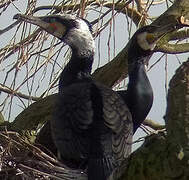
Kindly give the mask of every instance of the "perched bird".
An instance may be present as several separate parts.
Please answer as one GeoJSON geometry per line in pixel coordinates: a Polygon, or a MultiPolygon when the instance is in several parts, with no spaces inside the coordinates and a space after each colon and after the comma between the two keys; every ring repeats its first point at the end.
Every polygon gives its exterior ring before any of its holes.
{"type": "Polygon", "coordinates": [[[128,68],[129,80],[128,87],[126,91],[118,91],[118,93],[122,98],[127,105],[132,116],[133,126],[133,133],[135,133],[145,119],[150,110],[152,106],[153,100],[153,91],[145,70],[145,64],[148,64],[148,62],[154,52],[154,49],[159,39],[161,38],[169,32],[171,32],[175,30],[183,27],[184,25],[178,23],[177,25],[170,24],[162,27],[158,26],[148,25],[138,29],[132,37],[129,43],[128,54],[128,68]]]}
{"type": "Polygon", "coordinates": [[[57,16],[34,17],[30,16],[18,15],[14,17],[26,21],[39,26],[48,32],[57,37],[70,46],[72,53],[71,59],[64,69],[60,77],[59,86],[59,97],[56,104],[53,118],[51,121],[51,128],[53,140],[59,152],[61,160],[70,167],[75,168],[80,168],[85,169],[87,166],[88,176],[88,180],[106,180],[115,167],[119,165],[131,152],[131,148],[133,129],[132,118],[127,106],[117,93],[109,88],[93,81],[91,77],[91,72],[94,56],[95,44],[90,29],[89,23],[85,20],[68,15],[57,16]]]}
{"type": "Polygon", "coordinates": [[[54,15],[39,17],[27,16],[18,14],[13,18],[18,19],[37,25],[70,46],[72,53],[71,59],[66,66],[60,76],[58,99],[55,107],[55,111],[51,122],[51,128],[53,140],[57,148],[61,159],[68,167],[85,169],[87,166],[88,176],[88,180],[106,180],[113,170],[117,167],[127,158],[131,151],[132,138],[133,134],[143,121],[150,110],[153,100],[153,92],[145,71],[145,65],[152,53],[157,42],[164,34],[173,29],[172,25],[164,28],[153,26],[147,26],[138,30],[131,39],[128,51],[129,75],[129,82],[127,91],[117,93],[111,89],[96,82],[91,77],[91,71],[94,58],[95,44],[91,32],[91,27],[88,21],[69,15],[54,15]]]}

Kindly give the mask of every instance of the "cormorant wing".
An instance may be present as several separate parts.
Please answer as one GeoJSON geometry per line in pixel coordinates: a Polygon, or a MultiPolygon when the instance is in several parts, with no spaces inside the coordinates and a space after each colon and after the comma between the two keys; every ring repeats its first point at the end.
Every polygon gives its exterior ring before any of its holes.
{"type": "Polygon", "coordinates": [[[89,150],[88,130],[93,121],[93,114],[92,103],[90,97],[90,93],[91,95],[90,89],[91,83],[82,82],[84,83],[75,83],[68,86],[64,88],[64,92],[61,94],[59,96],[54,113],[54,116],[51,122],[51,126],[53,138],[56,145],[63,158],[71,159],[75,159],[79,161],[83,161],[80,159],[84,159],[88,156],[87,154],[89,150]]]}
{"type": "Polygon", "coordinates": [[[100,91],[103,96],[103,101],[104,105],[103,107],[104,119],[105,125],[111,129],[113,131],[112,136],[112,147],[113,153],[115,158],[118,163],[122,161],[127,157],[128,157],[131,152],[132,141],[133,133],[133,124],[131,114],[126,104],[123,100],[118,93],[104,86],[99,86],[100,91]]]}

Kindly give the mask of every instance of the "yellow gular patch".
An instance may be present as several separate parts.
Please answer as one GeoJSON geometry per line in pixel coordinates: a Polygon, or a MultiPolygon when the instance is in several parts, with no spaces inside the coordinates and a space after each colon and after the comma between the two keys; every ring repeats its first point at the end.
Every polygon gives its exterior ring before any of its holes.
{"type": "Polygon", "coordinates": [[[148,33],[146,36],[146,40],[149,44],[153,44],[156,40],[153,34],[152,33],[148,33]]]}
{"type": "Polygon", "coordinates": [[[188,19],[183,16],[181,16],[179,20],[181,24],[186,25],[188,25],[189,27],[189,19],[188,19]]]}

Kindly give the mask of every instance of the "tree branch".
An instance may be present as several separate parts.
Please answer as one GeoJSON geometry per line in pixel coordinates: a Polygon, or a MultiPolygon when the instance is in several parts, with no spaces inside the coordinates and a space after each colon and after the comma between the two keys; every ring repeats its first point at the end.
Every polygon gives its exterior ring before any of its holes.
{"type": "Polygon", "coordinates": [[[15,91],[1,84],[0,85],[0,92],[4,92],[10,94],[11,95],[18,96],[24,99],[36,101],[40,100],[42,98],[31,96],[29,96],[25,94],[23,94],[20,92],[15,91]]]}
{"type": "Polygon", "coordinates": [[[169,34],[169,40],[172,41],[176,41],[176,40],[180,41],[189,37],[189,29],[184,29],[186,30],[183,30],[175,32],[169,34]]]}
{"type": "Polygon", "coordinates": [[[143,123],[143,125],[147,126],[153,129],[154,130],[160,130],[165,129],[165,125],[160,125],[162,124],[157,123],[154,121],[149,119],[145,119],[143,123]]]}
{"type": "Polygon", "coordinates": [[[165,43],[160,46],[159,45],[155,48],[157,52],[160,52],[170,54],[177,54],[189,52],[189,43],[175,44],[171,44],[165,43]]]}
{"type": "Polygon", "coordinates": [[[3,7],[7,6],[14,1],[16,0],[3,0],[5,1],[1,1],[0,4],[0,8],[5,8],[3,7]]]}
{"type": "Polygon", "coordinates": [[[17,21],[13,23],[7,27],[1,30],[0,31],[0,35],[1,35],[6,32],[13,28],[18,24],[21,22],[19,21],[17,21]]]}

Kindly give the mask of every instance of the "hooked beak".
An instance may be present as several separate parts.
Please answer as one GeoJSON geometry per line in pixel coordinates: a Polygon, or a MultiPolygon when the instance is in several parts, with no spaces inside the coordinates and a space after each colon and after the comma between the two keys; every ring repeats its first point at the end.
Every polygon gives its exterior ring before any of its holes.
{"type": "Polygon", "coordinates": [[[62,39],[66,32],[66,26],[64,26],[64,25],[60,23],[55,21],[56,22],[52,22],[48,20],[55,17],[51,16],[47,16],[37,17],[29,15],[17,14],[12,18],[14,19],[18,19],[16,20],[27,22],[38,26],[42,29],[56,37],[62,40],[62,39]]]}
{"type": "Polygon", "coordinates": [[[14,15],[13,19],[15,19],[26,22],[36,25],[43,29],[46,29],[49,25],[48,23],[43,21],[40,17],[30,16],[22,14],[18,14],[14,15]]]}

